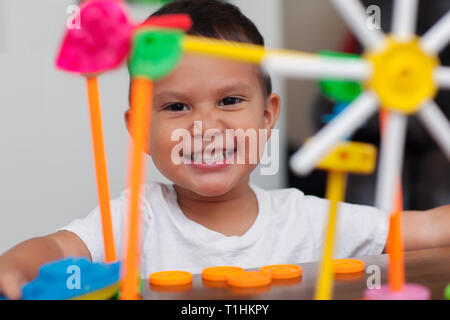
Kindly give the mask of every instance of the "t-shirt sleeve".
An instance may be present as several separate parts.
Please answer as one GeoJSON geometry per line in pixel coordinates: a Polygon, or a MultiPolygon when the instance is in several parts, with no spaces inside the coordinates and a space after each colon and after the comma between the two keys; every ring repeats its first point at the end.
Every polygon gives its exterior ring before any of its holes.
{"type": "MultiPolygon", "coordinates": [[[[334,252],[333,256],[336,258],[345,258],[381,254],[385,246],[388,232],[388,214],[374,207],[362,205],[358,205],[346,203],[339,203],[337,215],[337,228],[335,232],[334,252]]],[[[322,251],[322,247],[325,240],[325,233],[328,225],[329,209],[329,201],[327,200],[312,196],[305,196],[305,200],[310,217],[310,221],[313,221],[312,225],[316,246],[317,259],[319,259],[322,251]]]]}
{"type": "MultiPolygon", "coordinates": [[[[90,212],[88,216],[82,219],[76,219],[66,226],[58,230],[64,230],[72,232],[78,236],[86,245],[90,253],[93,262],[103,262],[105,261],[102,225],[100,211],[98,206],[90,212]]],[[[115,246],[116,252],[117,254],[121,252],[122,234],[123,229],[124,205],[123,201],[114,198],[110,203],[112,221],[115,246]]]]}

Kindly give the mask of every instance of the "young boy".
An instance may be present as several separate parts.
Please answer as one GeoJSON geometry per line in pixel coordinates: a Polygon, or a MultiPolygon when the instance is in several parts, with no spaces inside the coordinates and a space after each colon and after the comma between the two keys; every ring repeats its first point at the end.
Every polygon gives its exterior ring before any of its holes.
{"type": "MultiPolygon", "coordinates": [[[[213,154],[203,157],[207,143],[203,141],[198,148],[177,153],[184,161],[180,164],[173,162],[173,151],[178,142],[172,139],[173,131],[183,129],[190,133],[193,140],[211,128],[222,133],[231,129],[256,130],[273,128],[279,113],[280,99],[271,89],[270,78],[255,66],[238,62],[187,54],[182,59],[175,71],[165,78],[155,82],[151,129],[148,152],[157,167],[173,184],[150,183],[145,186],[145,193],[141,199],[142,221],[140,269],[142,277],[146,278],[151,272],[176,269],[199,273],[206,267],[225,265],[235,265],[248,268],[271,264],[298,263],[319,259],[328,212],[328,200],[305,195],[297,189],[265,191],[249,183],[249,176],[257,163],[249,163],[249,155],[245,154],[246,164],[229,164],[224,158],[235,160],[241,152],[248,152],[248,145],[242,150],[237,147],[236,140],[228,141],[213,154]],[[201,121],[201,129],[199,133],[193,121],[201,121]]],[[[43,263],[71,256],[83,256],[95,261],[104,261],[100,215],[97,207],[86,219],[76,220],[56,233],[26,241],[11,249],[0,257],[0,292],[12,299],[21,297],[21,285],[34,278],[43,263]]],[[[191,34],[264,45],[263,39],[255,26],[235,6],[214,0],[180,0],[168,4],[154,14],[183,13],[189,14],[195,22],[191,34]]],[[[383,253],[388,231],[388,215],[372,207],[342,203],[340,207],[338,227],[334,257],[340,258],[383,253]]],[[[450,205],[425,212],[405,212],[403,225],[405,248],[412,249],[450,245],[450,205]]],[[[119,258],[123,252],[123,237],[128,191],[124,191],[121,196],[111,202],[116,248],[119,258]]],[[[127,125],[132,109],[125,113],[127,125]]]]}

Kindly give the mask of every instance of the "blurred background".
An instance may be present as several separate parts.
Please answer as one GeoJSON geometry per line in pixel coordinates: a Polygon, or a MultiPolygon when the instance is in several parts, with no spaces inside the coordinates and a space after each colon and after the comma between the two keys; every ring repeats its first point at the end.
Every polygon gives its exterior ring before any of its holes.
{"type": "MultiPolygon", "coordinates": [[[[76,218],[82,218],[97,206],[97,197],[85,84],[83,77],[63,73],[54,68],[54,60],[68,17],[67,8],[78,1],[66,0],[0,0],[0,148],[2,155],[0,166],[0,254],[21,240],[53,232],[76,218]]],[[[236,0],[228,2],[236,4],[258,26],[268,46],[315,52],[322,50],[333,50],[360,53],[361,48],[327,0],[236,0]]],[[[287,163],[289,155],[300,147],[305,139],[313,134],[336,112],[336,104],[322,95],[316,82],[290,79],[273,78],[274,88],[282,97],[282,112],[277,126],[280,130],[280,169],[275,176],[261,176],[258,169],[252,176],[253,182],[267,189],[297,187],[306,193],[324,197],[325,174],[318,171],[307,177],[297,177],[290,172],[287,163]]],[[[427,209],[438,205],[450,203],[450,165],[415,119],[410,119],[409,124],[405,168],[403,174],[405,193],[405,209],[427,209]]],[[[99,77],[111,198],[116,198],[125,187],[128,145],[128,135],[123,118],[128,102],[128,76],[126,68],[122,68],[99,77]]],[[[346,201],[373,205],[375,175],[366,177],[350,176],[346,201]]],[[[421,0],[418,34],[423,33],[450,8],[450,0],[421,0]]],[[[142,21],[161,5],[155,1],[130,1],[130,13],[135,21],[142,21]]],[[[379,143],[378,114],[353,136],[354,140],[379,143]]],[[[381,8],[381,27],[386,33],[390,29],[391,0],[365,1],[365,6],[376,4],[381,8]]],[[[436,100],[449,117],[450,96],[442,91],[436,100]]],[[[149,157],[147,179],[169,182],[156,171],[149,157]]],[[[450,65],[448,47],[441,55],[442,64],[450,65]]]]}

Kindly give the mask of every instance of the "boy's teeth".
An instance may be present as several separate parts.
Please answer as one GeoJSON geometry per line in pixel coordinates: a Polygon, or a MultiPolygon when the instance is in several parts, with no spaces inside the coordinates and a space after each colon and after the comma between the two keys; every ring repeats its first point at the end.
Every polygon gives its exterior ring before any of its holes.
{"type": "Polygon", "coordinates": [[[234,150],[227,150],[225,153],[225,158],[227,158],[234,154],[234,150]]]}
{"type": "Polygon", "coordinates": [[[220,154],[207,156],[206,155],[202,156],[201,154],[192,154],[191,156],[191,160],[198,163],[206,163],[223,162],[224,159],[229,157],[230,156],[234,153],[234,150],[228,150],[220,154]]]}

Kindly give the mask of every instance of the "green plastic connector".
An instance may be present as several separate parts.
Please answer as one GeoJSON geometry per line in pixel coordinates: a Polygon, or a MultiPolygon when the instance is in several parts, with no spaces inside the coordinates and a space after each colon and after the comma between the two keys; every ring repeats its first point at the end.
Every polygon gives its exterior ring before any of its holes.
{"type": "Polygon", "coordinates": [[[446,300],[450,300],[450,284],[448,285],[447,286],[444,292],[444,297],[446,300]]]}
{"type": "MultiPolygon", "coordinates": [[[[342,80],[332,79],[320,79],[318,83],[320,89],[323,95],[332,100],[339,103],[349,103],[353,101],[363,90],[363,85],[358,82],[342,80]]],[[[323,57],[335,57],[353,59],[361,59],[360,55],[331,51],[322,51],[318,54],[323,57]]]]}
{"type": "Polygon", "coordinates": [[[129,72],[132,77],[145,77],[154,80],[161,78],[169,74],[178,64],[183,54],[183,48],[182,44],[184,33],[178,30],[158,29],[149,29],[141,29],[134,35],[132,52],[129,64],[129,72]]]}

